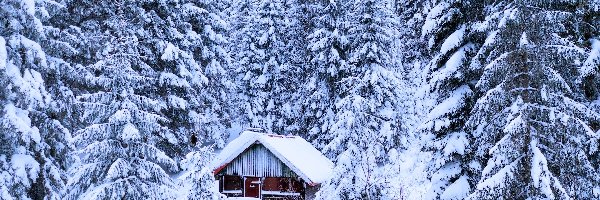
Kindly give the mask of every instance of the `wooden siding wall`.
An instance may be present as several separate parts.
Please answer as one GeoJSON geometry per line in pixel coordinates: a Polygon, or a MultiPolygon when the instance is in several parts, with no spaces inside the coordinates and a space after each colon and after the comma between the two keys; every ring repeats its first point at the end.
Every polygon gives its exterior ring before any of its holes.
{"type": "Polygon", "coordinates": [[[223,170],[225,175],[251,176],[252,177],[296,177],[296,175],[283,163],[274,155],[266,148],[260,144],[255,144],[249,148],[231,162],[229,163],[227,167],[223,170]]]}

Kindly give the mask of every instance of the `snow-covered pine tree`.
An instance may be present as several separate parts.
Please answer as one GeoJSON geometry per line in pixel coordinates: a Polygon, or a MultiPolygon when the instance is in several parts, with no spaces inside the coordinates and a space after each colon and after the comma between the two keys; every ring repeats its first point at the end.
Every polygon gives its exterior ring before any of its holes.
{"type": "MultiPolygon", "coordinates": [[[[304,67],[303,67],[307,62],[306,56],[309,51],[306,47],[308,44],[307,36],[311,33],[306,30],[311,30],[313,22],[311,20],[315,14],[314,11],[309,9],[310,1],[302,0],[285,0],[285,21],[287,33],[283,36],[286,43],[286,48],[289,51],[282,52],[287,59],[289,63],[293,65],[295,73],[303,73],[304,67]]],[[[297,77],[291,77],[298,79],[297,77]]]]}
{"type": "Polygon", "coordinates": [[[578,41],[584,41],[586,46],[590,49],[589,55],[583,64],[578,82],[583,88],[586,97],[592,102],[590,106],[600,113],[600,30],[596,29],[600,26],[600,1],[593,1],[588,3],[588,6],[580,12],[582,19],[581,25],[582,37],[578,41]]]}
{"type": "Polygon", "coordinates": [[[422,38],[427,41],[429,51],[432,57],[426,67],[427,79],[427,88],[436,100],[436,104],[429,112],[419,127],[418,132],[424,133],[426,140],[431,140],[424,148],[434,154],[429,168],[430,172],[430,179],[432,184],[427,199],[462,199],[468,195],[477,178],[477,166],[472,165],[468,151],[472,139],[469,133],[465,131],[464,125],[468,118],[474,99],[473,89],[480,72],[469,68],[471,58],[476,54],[479,46],[480,35],[474,27],[475,21],[480,18],[483,6],[482,2],[475,0],[469,1],[443,0],[431,6],[422,28],[422,38]]]}
{"type": "Polygon", "coordinates": [[[201,66],[195,59],[192,51],[201,51],[201,37],[193,30],[192,20],[196,14],[202,11],[193,4],[186,1],[164,1],[160,2],[141,2],[132,4],[144,9],[137,9],[131,10],[134,19],[140,20],[133,26],[144,27],[144,31],[133,33],[140,41],[139,45],[145,58],[144,62],[149,67],[148,71],[155,74],[147,74],[151,77],[156,78],[157,82],[149,83],[148,88],[140,88],[139,92],[160,102],[164,107],[160,109],[160,115],[169,121],[164,124],[167,128],[165,132],[167,140],[161,140],[155,145],[171,157],[178,159],[183,157],[193,145],[189,141],[194,133],[203,141],[205,139],[204,134],[199,132],[203,119],[198,108],[200,104],[199,100],[200,90],[207,82],[207,78],[203,75],[201,66]]]}
{"type": "Polygon", "coordinates": [[[239,49],[241,48],[246,49],[248,48],[243,48],[249,45],[249,38],[245,37],[246,33],[242,30],[247,24],[251,18],[250,13],[254,10],[254,6],[251,2],[253,0],[235,0],[230,2],[230,6],[226,9],[226,18],[230,28],[228,29],[230,38],[229,40],[228,51],[232,52],[232,56],[236,58],[242,58],[243,56],[234,54],[237,53],[241,53],[244,52],[239,49]]]}
{"type": "Polygon", "coordinates": [[[251,18],[250,12],[253,12],[255,4],[251,4],[252,0],[235,0],[230,2],[230,5],[226,11],[227,12],[226,17],[229,27],[228,32],[229,38],[229,42],[227,46],[227,50],[230,54],[232,59],[231,65],[229,69],[232,74],[234,90],[232,94],[231,103],[233,107],[237,108],[232,114],[232,122],[238,124],[248,124],[249,119],[246,115],[245,108],[245,98],[239,98],[242,91],[240,87],[240,76],[239,71],[245,64],[246,66],[248,60],[241,60],[242,58],[251,57],[253,53],[249,48],[251,43],[251,38],[247,36],[246,28],[251,18]]]}
{"type": "Polygon", "coordinates": [[[576,82],[588,51],[578,46],[578,41],[573,40],[583,34],[577,28],[579,19],[576,13],[582,4],[572,1],[562,1],[539,3],[535,1],[499,1],[489,6],[486,20],[479,27],[489,32],[484,44],[475,57],[470,66],[476,69],[483,69],[483,74],[476,86],[476,91],[483,96],[478,98],[467,124],[474,138],[473,157],[483,165],[479,182],[467,199],[500,199],[508,197],[519,199],[599,199],[597,191],[600,187],[600,179],[598,175],[598,146],[600,122],[600,115],[589,108],[583,92],[576,82]]]}
{"type": "Polygon", "coordinates": [[[378,175],[377,166],[384,163],[387,158],[387,152],[394,148],[401,148],[400,139],[403,133],[401,121],[398,115],[399,110],[398,95],[403,84],[398,77],[390,55],[394,53],[392,43],[397,33],[394,15],[389,1],[368,0],[366,1],[353,1],[347,18],[348,32],[348,43],[350,51],[348,57],[348,65],[339,66],[336,73],[339,79],[336,92],[341,97],[336,99],[334,123],[329,125],[328,130],[331,138],[323,150],[326,155],[334,160],[336,164],[334,168],[334,179],[324,184],[322,189],[317,195],[317,199],[394,199],[385,192],[388,183],[383,177],[378,175]]]}
{"type": "Polygon", "coordinates": [[[185,195],[180,197],[181,199],[200,200],[217,200],[220,196],[219,190],[214,183],[215,181],[214,176],[210,167],[210,162],[214,157],[213,150],[212,152],[213,146],[206,146],[187,154],[185,159],[181,163],[182,168],[187,172],[180,177],[179,183],[184,190],[185,195]]]}
{"type": "MultiPolygon", "coordinates": [[[[191,138],[203,142],[213,142],[223,145],[225,138],[223,129],[229,127],[229,95],[231,88],[228,66],[231,58],[223,48],[227,40],[223,33],[227,25],[221,18],[222,1],[191,1],[131,2],[127,1],[130,8],[128,15],[135,30],[132,34],[138,38],[140,51],[148,68],[140,69],[150,77],[156,78],[157,81],[138,91],[165,104],[159,114],[169,120],[163,124],[169,128],[163,133],[166,140],[159,141],[155,146],[173,158],[182,158],[193,146],[191,138]]],[[[94,35],[94,29],[102,29],[96,24],[103,23],[110,14],[111,4],[100,6],[97,2],[77,1],[68,1],[65,14],[54,18],[56,24],[60,24],[69,34],[78,36],[79,40],[70,41],[79,54],[69,57],[69,62],[87,65],[91,65],[97,52],[104,47],[93,41],[102,35],[94,35]],[[86,12],[89,10],[99,10],[97,13],[86,12]]],[[[95,90],[84,84],[74,86],[80,91],[95,90]]],[[[85,93],[75,91],[76,94],[85,93]]]]}
{"type": "MultiPolygon", "coordinates": [[[[76,153],[80,155],[82,164],[73,168],[73,175],[68,182],[65,199],[173,199],[175,192],[175,185],[165,170],[176,171],[178,166],[172,159],[154,145],[163,140],[174,140],[168,137],[168,127],[162,125],[169,121],[159,114],[165,105],[144,91],[157,81],[151,67],[146,64],[142,43],[136,35],[136,26],[133,15],[140,8],[135,5],[122,2],[105,1],[101,9],[92,11],[104,17],[101,21],[85,21],[87,36],[92,36],[100,49],[92,49],[95,63],[86,67],[95,74],[90,83],[95,89],[91,93],[79,95],[77,105],[83,112],[81,119],[88,126],[75,132],[73,142],[76,147],[82,147],[76,153]]],[[[96,2],[78,2],[88,6],[96,2]]],[[[83,5],[81,10],[73,10],[87,12],[83,5]]]]}
{"type": "MultiPolygon", "coordinates": [[[[399,49],[398,61],[405,65],[408,65],[419,60],[427,58],[425,56],[427,48],[424,47],[426,43],[421,40],[420,34],[428,9],[430,5],[427,0],[395,0],[395,12],[398,16],[399,26],[399,38],[394,42],[398,43],[399,49]]],[[[403,71],[408,71],[412,69],[406,67],[403,71]]]]}
{"type": "Polygon", "coordinates": [[[63,153],[67,150],[65,143],[69,133],[54,114],[56,101],[52,98],[48,90],[46,81],[55,75],[54,58],[46,54],[43,44],[50,41],[46,36],[46,30],[52,28],[44,24],[49,15],[48,10],[57,5],[49,1],[37,1],[3,0],[0,4],[0,46],[0,102],[0,199],[61,199],[60,192],[64,188],[65,177],[64,173],[66,158],[63,153]]]}
{"type": "Polygon", "coordinates": [[[206,140],[203,142],[214,142],[216,146],[222,148],[225,144],[227,138],[226,131],[231,125],[234,109],[231,96],[234,91],[234,86],[232,80],[232,62],[227,47],[228,40],[227,35],[228,25],[223,17],[221,10],[224,10],[222,0],[206,0],[195,2],[197,7],[190,9],[187,13],[188,15],[185,21],[192,25],[192,30],[186,33],[189,40],[196,44],[191,47],[186,47],[194,52],[194,57],[200,65],[208,81],[202,89],[197,97],[200,103],[197,109],[203,120],[201,123],[197,123],[196,128],[197,132],[202,134],[200,138],[206,140]]]}
{"type": "Polygon", "coordinates": [[[306,68],[307,80],[303,86],[300,93],[305,97],[302,101],[302,117],[303,137],[312,142],[317,148],[322,149],[329,141],[329,128],[334,122],[335,113],[334,106],[335,100],[339,98],[339,93],[337,93],[337,89],[341,76],[340,70],[346,66],[348,50],[348,42],[345,35],[346,31],[343,21],[345,21],[347,1],[334,1],[324,0],[322,1],[317,1],[310,6],[310,10],[315,10],[316,16],[312,20],[314,24],[314,28],[308,37],[309,61],[306,68]]]}
{"type": "Polygon", "coordinates": [[[164,141],[161,148],[170,149],[175,153],[167,153],[172,156],[183,157],[193,145],[189,138],[194,137],[202,143],[213,142],[223,147],[225,139],[225,129],[229,126],[230,114],[229,97],[232,86],[229,69],[230,58],[224,47],[227,41],[223,34],[227,25],[221,18],[221,2],[217,0],[208,0],[206,1],[170,1],[157,4],[150,4],[146,6],[155,6],[147,12],[152,19],[146,26],[154,27],[145,34],[140,35],[145,41],[149,41],[145,45],[151,49],[149,64],[155,71],[159,72],[159,83],[156,87],[157,92],[148,91],[161,97],[166,106],[162,113],[171,122],[167,125],[179,142],[164,141]]]}
{"type": "Polygon", "coordinates": [[[234,54],[236,62],[236,81],[240,95],[242,114],[242,122],[250,126],[263,128],[269,132],[281,134],[286,134],[286,128],[294,124],[295,119],[288,116],[294,116],[294,104],[290,98],[299,84],[293,81],[297,79],[294,75],[296,65],[287,58],[284,53],[290,50],[287,36],[289,29],[286,18],[286,2],[282,0],[260,0],[251,3],[249,16],[245,20],[244,26],[233,34],[242,40],[234,40],[240,42],[234,54]]]}
{"type": "Polygon", "coordinates": [[[286,31],[283,39],[285,42],[285,51],[282,52],[284,59],[285,57],[284,86],[290,88],[282,93],[283,98],[279,97],[284,103],[282,108],[286,108],[281,114],[284,119],[284,124],[280,125],[283,133],[288,134],[299,134],[303,129],[301,112],[303,99],[305,98],[304,94],[301,92],[303,84],[307,81],[308,59],[309,51],[306,47],[308,46],[308,39],[310,32],[306,30],[312,30],[313,23],[310,20],[315,13],[308,8],[311,1],[301,0],[285,0],[285,27],[286,31]]]}

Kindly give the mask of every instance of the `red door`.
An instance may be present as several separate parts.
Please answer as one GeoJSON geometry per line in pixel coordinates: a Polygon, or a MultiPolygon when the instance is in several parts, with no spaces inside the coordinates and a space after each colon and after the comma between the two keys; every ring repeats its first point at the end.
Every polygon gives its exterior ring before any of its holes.
{"type": "Polygon", "coordinates": [[[260,196],[260,187],[261,185],[260,178],[256,177],[244,177],[244,196],[247,197],[252,197],[259,198],[260,196]]]}

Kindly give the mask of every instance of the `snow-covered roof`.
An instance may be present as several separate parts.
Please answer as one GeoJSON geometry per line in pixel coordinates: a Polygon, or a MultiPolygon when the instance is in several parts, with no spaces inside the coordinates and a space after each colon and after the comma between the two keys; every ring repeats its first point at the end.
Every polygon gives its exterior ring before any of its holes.
{"type": "Polygon", "coordinates": [[[211,166],[216,174],[225,167],[230,162],[256,142],[260,143],[264,146],[294,172],[308,183],[314,185],[321,183],[330,179],[333,167],[333,163],[303,138],[296,136],[287,136],[261,133],[250,130],[246,130],[238,137],[229,143],[219,154],[213,162],[211,166]]]}

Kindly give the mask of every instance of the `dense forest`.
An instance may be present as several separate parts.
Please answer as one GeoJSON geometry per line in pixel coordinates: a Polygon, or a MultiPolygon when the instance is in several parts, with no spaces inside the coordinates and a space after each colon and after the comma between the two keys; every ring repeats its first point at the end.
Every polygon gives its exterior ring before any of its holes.
{"type": "Polygon", "coordinates": [[[282,135],[300,135],[335,163],[333,179],[321,185],[317,200],[395,199],[600,199],[600,0],[0,0],[0,185],[0,199],[60,200],[69,199],[219,199],[209,164],[214,155],[245,128],[254,127],[282,135]]]}

